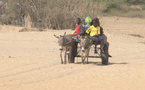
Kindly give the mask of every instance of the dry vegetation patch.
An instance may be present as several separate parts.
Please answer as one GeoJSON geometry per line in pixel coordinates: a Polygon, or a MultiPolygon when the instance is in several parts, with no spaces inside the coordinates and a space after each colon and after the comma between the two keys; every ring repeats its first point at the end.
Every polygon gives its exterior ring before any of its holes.
{"type": "Polygon", "coordinates": [[[45,31],[43,29],[39,29],[29,28],[22,28],[24,29],[20,29],[19,32],[29,32],[33,31],[36,32],[41,31],[45,31]]]}
{"type": "Polygon", "coordinates": [[[144,37],[138,34],[129,34],[129,35],[140,38],[144,38],[144,37]]]}
{"type": "Polygon", "coordinates": [[[78,17],[84,19],[88,16],[92,18],[95,18],[99,16],[116,16],[137,17],[144,18],[145,16],[145,1],[143,0],[97,0],[17,0],[19,1],[11,0],[0,0],[0,24],[12,25],[23,26],[27,26],[46,29],[73,29],[75,26],[75,19],[78,17]],[[28,22],[28,18],[26,18],[30,15],[29,21],[33,21],[32,22],[28,22]],[[24,19],[26,19],[25,21],[24,23],[24,19]],[[23,24],[25,23],[26,25],[23,24]]]}

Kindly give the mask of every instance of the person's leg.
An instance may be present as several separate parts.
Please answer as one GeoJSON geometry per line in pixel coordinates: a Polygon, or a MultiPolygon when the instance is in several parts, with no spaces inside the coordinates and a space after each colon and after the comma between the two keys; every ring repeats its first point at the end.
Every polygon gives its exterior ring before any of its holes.
{"type": "Polygon", "coordinates": [[[109,43],[107,41],[104,45],[104,49],[103,47],[104,52],[108,52],[109,43]]]}
{"type": "Polygon", "coordinates": [[[102,36],[104,40],[104,44],[106,44],[107,40],[107,36],[104,34],[102,34],[102,36]]]}
{"type": "Polygon", "coordinates": [[[105,45],[105,49],[107,50],[108,54],[109,57],[113,57],[109,54],[109,43],[108,41],[105,45]]]}
{"type": "Polygon", "coordinates": [[[109,42],[106,42],[104,45],[104,49],[103,47],[104,52],[108,52],[108,56],[111,57],[112,57],[109,53],[109,42]]]}
{"type": "Polygon", "coordinates": [[[109,42],[107,42],[107,37],[104,33],[102,36],[104,39],[104,47],[103,48],[104,52],[108,52],[108,56],[111,57],[112,57],[109,53],[109,42]]]}
{"type": "Polygon", "coordinates": [[[92,38],[94,42],[95,46],[94,50],[95,48],[94,53],[97,53],[97,50],[98,38],[95,36],[93,37],[92,38]]]}
{"type": "Polygon", "coordinates": [[[103,49],[104,45],[104,38],[101,36],[98,37],[98,38],[100,42],[101,46],[101,50],[104,51],[103,49]]]}

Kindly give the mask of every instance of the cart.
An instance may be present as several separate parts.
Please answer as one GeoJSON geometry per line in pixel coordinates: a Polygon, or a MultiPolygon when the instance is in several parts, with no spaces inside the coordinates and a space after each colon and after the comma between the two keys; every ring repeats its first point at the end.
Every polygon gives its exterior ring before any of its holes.
{"type": "MultiPolygon", "coordinates": [[[[76,58],[79,51],[78,50],[78,44],[79,42],[75,40],[74,40],[71,47],[71,51],[69,55],[68,56],[68,62],[70,63],[74,63],[75,61],[75,56],[76,58]]],[[[97,51],[99,52],[100,56],[99,58],[101,58],[103,66],[104,65],[108,65],[109,58],[108,55],[108,49],[105,45],[103,49],[104,49],[104,52],[102,52],[100,47],[97,47],[97,51]]]]}

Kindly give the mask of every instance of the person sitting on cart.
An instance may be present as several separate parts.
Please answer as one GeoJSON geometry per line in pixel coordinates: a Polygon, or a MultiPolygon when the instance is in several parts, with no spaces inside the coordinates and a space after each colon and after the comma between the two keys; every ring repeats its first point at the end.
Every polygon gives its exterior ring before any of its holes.
{"type": "Polygon", "coordinates": [[[84,36],[85,34],[85,29],[82,24],[81,21],[80,17],[79,19],[78,17],[76,20],[77,25],[76,23],[76,28],[75,32],[74,32],[70,34],[73,38],[74,39],[79,40],[80,38],[80,36],[84,36]]]}
{"type": "Polygon", "coordinates": [[[91,24],[92,20],[90,17],[85,17],[87,18],[82,20],[82,24],[85,29],[85,32],[90,26],[90,22],[91,24]]]}
{"type": "Polygon", "coordinates": [[[95,49],[94,53],[97,53],[97,49],[96,48],[98,44],[99,40],[100,41],[102,53],[104,50],[103,51],[104,43],[104,39],[101,35],[101,29],[99,25],[97,20],[93,20],[93,25],[89,27],[86,31],[87,34],[91,34],[89,35],[91,36],[93,40],[95,45],[95,49]]]}
{"type": "MultiPolygon", "coordinates": [[[[98,18],[96,18],[92,20],[96,20],[98,24],[100,27],[100,31],[101,35],[104,39],[104,50],[106,51],[107,49],[108,53],[108,56],[111,57],[112,57],[109,53],[109,42],[107,41],[107,37],[104,33],[104,31],[100,24],[100,22],[98,18]],[[105,41],[105,39],[106,39],[106,40],[105,41]]],[[[91,22],[91,25],[93,25],[93,22],[91,22]]]]}

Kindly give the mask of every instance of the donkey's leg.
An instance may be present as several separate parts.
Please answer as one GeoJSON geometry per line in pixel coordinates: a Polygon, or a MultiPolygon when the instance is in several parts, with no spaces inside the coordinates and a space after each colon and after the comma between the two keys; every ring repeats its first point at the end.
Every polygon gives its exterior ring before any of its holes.
{"type": "Polygon", "coordinates": [[[84,51],[83,62],[85,65],[85,59],[87,58],[88,50],[87,49],[84,51]]]}
{"type": "Polygon", "coordinates": [[[64,59],[64,64],[66,64],[66,57],[67,51],[67,47],[65,48],[64,59]]]}
{"type": "Polygon", "coordinates": [[[81,56],[82,60],[83,65],[84,63],[84,53],[83,51],[81,56]]]}
{"type": "Polygon", "coordinates": [[[87,56],[87,50],[85,50],[84,59],[84,63],[85,65],[85,61],[87,56]]]}
{"type": "Polygon", "coordinates": [[[82,62],[83,64],[83,51],[81,55],[82,62]]]}
{"type": "Polygon", "coordinates": [[[64,58],[64,64],[66,64],[66,53],[65,51],[64,58]]]}
{"type": "Polygon", "coordinates": [[[62,52],[63,51],[60,52],[61,64],[63,64],[62,52]]]}
{"type": "Polygon", "coordinates": [[[72,48],[71,47],[73,46],[69,46],[68,51],[69,49],[69,53],[67,55],[67,62],[70,63],[70,59],[69,59],[72,53],[72,48]]]}
{"type": "Polygon", "coordinates": [[[88,63],[88,59],[90,48],[88,48],[87,53],[87,65],[88,63]]]}

